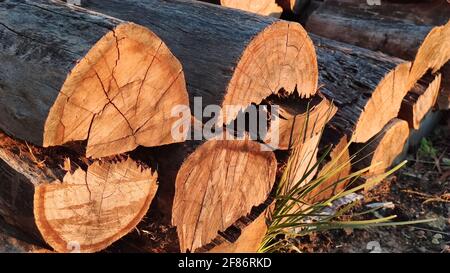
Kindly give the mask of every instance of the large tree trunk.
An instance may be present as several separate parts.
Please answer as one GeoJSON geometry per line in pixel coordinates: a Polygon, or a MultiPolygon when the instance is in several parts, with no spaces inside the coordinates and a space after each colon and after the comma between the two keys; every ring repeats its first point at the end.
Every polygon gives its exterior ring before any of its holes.
{"type": "Polygon", "coordinates": [[[119,159],[115,161],[91,162],[60,149],[44,149],[30,146],[14,140],[1,133],[0,138],[0,174],[2,183],[0,185],[0,213],[8,223],[21,229],[35,238],[47,243],[58,252],[64,252],[76,250],[83,252],[92,252],[101,250],[120,238],[134,228],[146,213],[157,189],[156,180],[157,175],[148,168],[139,165],[130,159],[119,159]]]}
{"type": "Polygon", "coordinates": [[[364,10],[364,13],[370,13],[382,20],[391,19],[393,18],[399,20],[409,21],[419,25],[440,25],[444,24],[448,21],[450,12],[450,3],[446,0],[436,0],[414,1],[381,1],[382,5],[369,5],[367,0],[326,0],[327,4],[333,2],[333,5],[341,7],[349,7],[360,12],[364,10]]]}
{"type": "Polygon", "coordinates": [[[367,141],[380,131],[391,119],[397,116],[402,101],[408,90],[407,85],[408,75],[411,63],[392,57],[361,48],[312,35],[316,47],[320,72],[320,81],[323,86],[322,93],[338,107],[333,126],[344,132],[356,142],[363,143],[367,141]]]}
{"type": "MultiPolygon", "coordinates": [[[[408,84],[409,89],[429,71],[435,73],[440,70],[445,63],[450,59],[450,21],[447,13],[442,26],[426,25],[419,25],[412,21],[398,19],[392,11],[392,16],[378,16],[376,12],[364,10],[355,5],[339,1],[326,1],[321,7],[314,11],[312,15],[308,18],[306,25],[307,30],[325,37],[352,44],[373,50],[383,52],[390,55],[413,61],[408,78],[408,84]]],[[[389,13],[387,8],[384,13],[389,13]]]]}
{"type": "Polygon", "coordinates": [[[86,156],[99,157],[113,155],[132,150],[139,145],[152,146],[182,141],[171,137],[171,124],[179,118],[168,115],[175,105],[189,105],[181,65],[157,36],[144,27],[53,1],[24,1],[8,0],[0,2],[0,91],[2,95],[0,99],[0,128],[11,136],[28,141],[40,146],[52,146],[74,141],[87,140],[86,156]]]}
{"type": "Polygon", "coordinates": [[[113,0],[106,3],[102,1],[91,1],[85,6],[93,10],[137,23],[150,28],[163,40],[182,63],[189,93],[192,113],[201,121],[201,109],[194,110],[194,97],[201,97],[203,104],[203,108],[209,105],[218,105],[222,107],[222,122],[228,123],[235,119],[240,110],[246,109],[250,104],[259,104],[268,96],[279,93],[282,88],[288,95],[297,92],[300,97],[310,97],[317,92],[317,64],[313,44],[299,24],[280,21],[273,18],[255,15],[206,3],[178,0],[147,0],[138,2],[113,0]],[[145,14],[145,16],[136,16],[136,14],[145,14]]]}

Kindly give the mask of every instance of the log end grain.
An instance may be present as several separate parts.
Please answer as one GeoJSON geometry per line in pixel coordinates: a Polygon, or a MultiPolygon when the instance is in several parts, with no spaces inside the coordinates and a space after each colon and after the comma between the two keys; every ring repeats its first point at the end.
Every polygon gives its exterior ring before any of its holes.
{"type": "Polygon", "coordinates": [[[41,234],[45,241],[58,252],[66,252],[76,250],[83,252],[95,252],[105,248],[126,234],[135,227],[147,211],[157,189],[156,181],[157,177],[156,173],[152,173],[150,169],[144,169],[131,160],[131,158],[121,162],[111,163],[102,163],[96,162],[89,166],[86,171],[79,168],[73,173],[67,173],[62,182],[44,183],[37,187],[34,196],[34,210],[35,220],[41,234]]]}
{"type": "Polygon", "coordinates": [[[219,231],[224,231],[241,217],[250,213],[252,207],[261,204],[266,200],[274,185],[277,165],[273,152],[261,150],[261,144],[255,142],[238,140],[232,141],[212,140],[201,145],[187,158],[181,167],[176,179],[172,216],[172,224],[176,226],[180,242],[180,248],[183,252],[187,250],[193,251],[211,242],[217,235],[219,231]]]}
{"type": "Polygon", "coordinates": [[[266,28],[261,32],[251,41],[242,54],[238,64],[228,86],[222,106],[233,106],[228,108],[226,112],[221,114],[226,124],[235,119],[239,111],[247,108],[247,106],[253,103],[258,105],[264,99],[273,94],[277,94],[283,92],[290,94],[297,92],[300,97],[305,98],[309,98],[317,92],[318,72],[316,55],[313,43],[308,36],[305,30],[297,23],[290,23],[282,21],[277,21],[266,28]]]}
{"type": "Polygon", "coordinates": [[[68,142],[87,139],[87,155],[94,158],[113,155],[132,150],[139,145],[152,146],[165,144],[180,141],[171,137],[171,125],[177,118],[164,114],[171,112],[173,105],[188,105],[188,98],[181,65],[162,41],[154,34],[146,28],[130,23],[122,23],[101,38],[77,64],[68,75],[55,102],[52,107],[45,124],[44,141],[44,147],[60,145],[68,142]]]}

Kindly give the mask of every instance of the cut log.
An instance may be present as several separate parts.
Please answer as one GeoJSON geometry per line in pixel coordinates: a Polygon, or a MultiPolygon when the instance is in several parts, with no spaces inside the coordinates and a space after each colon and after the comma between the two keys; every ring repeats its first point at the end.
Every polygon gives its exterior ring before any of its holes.
{"type": "Polygon", "coordinates": [[[202,247],[207,245],[222,232],[231,226],[239,219],[249,214],[254,206],[259,206],[268,198],[275,182],[277,163],[273,152],[265,150],[264,144],[246,140],[211,140],[207,141],[192,141],[152,148],[140,148],[131,154],[131,158],[138,157],[145,161],[156,161],[158,168],[159,190],[149,211],[152,220],[141,229],[156,235],[154,239],[147,239],[137,236],[145,252],[172,252],[176,251],[187,252],[195,252],[202,247]],[[171,231],[175,226],[178,240],[174,240],[171,231]]]}
{"type": "Polygon", "coordinates": [[[278,18],[282,15],[283,9],[280,5],[277,4],[275,0],[200,0],[200,1],[218,4],[222,6],[241,10],[249,12],[255,13],[266,16],[270,16],[278,18]]]}
{"type": "Polygon", "coordinates": [[[383,130],[368,142],[364,144],[352,144],[350,148],[351,154],[355,156],[354,159],[353,166],[354,170],[360,170],[369,167],[369,171],[363,175],[368,178],[369,178],[380,174],[387,170],[393,163],[397,156],[401,154],[409,136],[409,129],[408,124],[406,121],[395,118],[388,123],[383,129],[383,130]]]}
{"type": "Polygon", "coordinates": [[[390,55],[411,60],[415,55],[422,42],[432,28],[432,26],[417,25],[412,22],[407,22],[393,18],[388,18],[381,20],[375,15],[369,13],[365,13],[363,9],[358,9],[358,6],[341,4],[340,1],[326,1],[309,16],[305,26],[307,30],[321,36],[355,45],[377,51],[381,51],[390,55]]]}
{"type": "Polygon", "coordinates": [[[85,160],[71,159],[64,160],[61,150],[51,150],[34,147],[15,141],[3,134],[0,137],[0,174],[2,182],[0,186],[0,213],[8,223],[17,227],[35,238],[47,243],[58,252],[66,252],[76,250],[82,252],[93,252],[103,249],[132,230],[146,213],[157,189],[156,180],[156,174],[146,167],[142,167],[130,159],[116,161],[98,162],[90,163],[85,160]],[[84,169],[75,166],[80,164],[84,169]]]}
{"type": "Polygon", "coordinates": [[[303,143],[316,135],[321,133],[326,123],[336,114],[337,108],[330,101],[320,94],[309,100],[302,100],[297,96],[290,96],[286,97],[280,96],[276,96],[266,101],[269,105],[278,107],[278,116],[276,120],[271,121],[272,126],[269,129],[264,141],[270,146],[275,133],[278,137],[277,146],[275,149],[286,150],[302,145],[303,143]]]}
{"type": "Polygon", "coordinates": [[[439,94],[441,83],[441,74],[437,74],[435,77],[428,75],[422,78],[406,96],[403,100],[401,108],[398,117],[402,119],[407,121],[410,127],[417,130],[419,127],[422,120],[428,112],[432,110],[433,106],[435,105],[439,94]]]}
{"type": "Polygon", "coordinates": [[[340,131],[348,135],[355,142],[362,143],[366,142],[380,131],[391,119],[396,117],[400,108],[402,100],[408,91],[407,84],[411,63],[403,60],[354,46],[319,37],[315,35],[311,35],[316,47],[320,73],[320,81],[323,86],[321,90],[322,94],[334,103],[339,109],[336,114],[334,126],[340,131]]]}
{"type": "Polygon", "coordinates": [[[0,91],[2,95],[0,99],[0,128],[9,135],[44,147],[59,145],[70,142],[87,140],[86,156],[99,157],[114,155],[132,150],[139,145],[152,146],[182,141],[171,137],[172,123],[179,118],[169,115],[175,105],[188,105],[188,99],[181,65],[161,40],[146,28],[59,2],[41,0],[37,1],[22,1],[8,0],[0,2],[0,91]]]}
{"type": "Polygon", "coordinates": [[[314,46],[301,26],[297,23],[290,23],[272,18],[256,15],[205,3],[180,0],[168,0],[164,1],[146,0],[137,2],[129,0],[124,1],[115,0],[106,2],[102,1],[90,1],[86,6],[87,8],[148,27],[162,38],[182,64],[185,73],[192,111],[197,119],[202,120],[201,109],[210,105],[218,105],[222,107],[222,116],[217,121],[222,121],[226,124],[234,120],[240,111],[245,109],[252,103],[257,105],[272,94],[278,94],[282,89],[289,94],[296,92],[303,98],[308,98],[316,93],[318,73],[314,46]],[[194,106],[194,97],[202,98],[202,108],[194,106]],[[135,16],[138,14],[145,14],[145,16],[135,16]]]}
{"type": "Polygon", "coordinates": [[[309,17],[306,26],[307,30],[322,36],[377,51],[381,51],[392,56],[396,56],[408,60],[414,61],[411,68],[407,87],[412,88],[416,82],[430,70],[435,74],[450,58],[450,21],[448,21],[448,13],[444,25],[436,27],[432,25],[418,25],[411,21],[402,20],[392,17],[380,19],[376,13],[369,12],[365,12],[354,5],[350,5],[336,1],[327,1],[309,17]]]}
{"type": "Polygon", "coordinates": [[[382,5],[368,5],[367,0],[326,0],[327,4],[333,2],[332,4],[337,7],[350,7],[354,10],[358,10],[359,12],[364,11],[364,13],[369,13],[381,20],[392,19],[414,22],[415,24],[422,25],[440,25],[444,24],[448,21],[450,12],[450,3],[446,0],[407,1],[381,1],[382,5]]]}

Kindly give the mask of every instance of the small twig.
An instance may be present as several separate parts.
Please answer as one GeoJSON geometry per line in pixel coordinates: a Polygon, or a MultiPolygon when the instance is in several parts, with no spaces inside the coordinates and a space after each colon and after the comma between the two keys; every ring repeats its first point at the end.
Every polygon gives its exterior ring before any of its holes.
{"type": "Polygon", "coordinates": [[[425,201],[421,203],[423,204],[431,202],[439,202],[450,203],[450,194],[446,193],[443,194],[439,196],[432,195],[419,192],[411,190],[402,190],[402,192],[418,195],[420,199],[425,199],[425,201]]]}
{"type": "Polygon", "coordinates": [[[444,235],[449,236],[450,236],[450,233],[443,232],[441,231],[435,230],[424,228],[413,226],[412,227],[412,228],[420,230],[428,231],[431,232],[444,235]]]}

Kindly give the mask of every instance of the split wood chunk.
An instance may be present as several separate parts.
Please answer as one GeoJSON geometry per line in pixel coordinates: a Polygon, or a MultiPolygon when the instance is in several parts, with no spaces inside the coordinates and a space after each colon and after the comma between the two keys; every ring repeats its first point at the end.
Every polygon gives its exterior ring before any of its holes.
{"type": "Polygon", "coordinates": [[[377,134],[389,121],[397,116],[401,106],[402,101],[408,90],[407,82],[411,63],[380,53],[320,37],[315,35],[311,35],[316,47],[320,73],[320,80],[324,87],[321,89],[321,93],[335,104],[339,109],[334,117],[335,121],[334,127],[352,137],[353,142],[364,143],[377,134]]]}
{"type": "Polygon", "coordinates": [[[417,130],[419,127],[422,120],[429,111],[431,111],[436,102],[437,101],[441,85],[441,74],[437,74],[437,75],[433,77],[429,74],[427,77],[423,77],[405,97],[403,100],[401,108],[398,117],[408,122],[410,128],[417,130]]]}
{"type": "Polygon", "coordinates": [[[397,156],[401,154],[406,143],[410,132],[407,121],[395,118],[388,123],[383,129],[383,130],[367,143],[363,144],[353,144],[351,147],[351,152],[355,157],[353,166],[355,170],[359,170],[370,167],[365,176],[372,176],[381,174],[391,166],[397,156]]]}
{"type": "Polygon", "coordinates": [[[86,155],[94,158],[114,155],[132,150],[139,145],[148,146],[161,145],[179,141],[171,136],[172,123],[179,118],[169,115],[175,105],[188,105],[188,99],[181,65],[161,40],[153,33],[144,27],[62,3],[42,0],[36,1],[22,1],[8,0],[0,2],[0,75],[0,89],[3,95],[0,99],[0,110],[4,113],[0,119],[0,128],[10,135],[45,147],[65,144],[69,142],[87,140],[86,155]]]}
{"type": "Polygon", "coordinates": [[[308,184],[314,177],[318,169],[313,167],[317,162],[318,147],[321,137],[321,132],[311,136],[303,142],[302,146],[298,146],[292,150],[289,156],[286,175],[285,179],[286,188],[289,189],[299,184],[304,185],[308,184]]]}
{"type": "Polygon", "coordinates": [[[278,133],[278,146],[274,148],[281,150],[287,150],[301,145],[315,135],[321,133],[327,122],[333,117],[337,110],[337,108],[327,99],[323,96],[319,94],[319,96],[316,96],[309,100],[300,100],[297,98],[285,97],[278,97],[270,100],[270,104],[278,106],[278,132],[274,132],[273,127],[270,127],[264,141],[270,145],[274,133],[278,133]]]}
{"type": "Polygon", "coordinates": [[[194,109],[194,97],[202,98],[202,109],[209,105],[218,105],[222,107],[222,119],[218,117],[218,122],[222,121],[227,124],[236,118],[240,110],[244,110],[252,103],[257,105],[270,95],[279,93],[282,88],[289,94],[296,92],[303,98],[308,98],[316,93],[318,75],[316,57],[313,44],[301,25],[275,19],[199,2],[176,0],[159,1],[155,0],[145,0],[137,2],[129,0],[124,1],[114,0],[106,4],[102,1],[90,1],[86,7],[124,20],[128,20],[150,28],[166,43],[182,64],[186,78],[192,111],[198,120],[202,120],[200,109],[194,109]],[[145,14],[145,16],[134,16],[137,14],[145,14]]]}
{"type": "Polygon", "coordinates": [[[347,187],[349,181],[345,178],[351,174],[351,165],[348,139],[346,135],[338,131],[329,125],[327,125],[322,136],[319,147],[318,157],[322,157],[325,150],[330,149],[329,145],[332,145],[328,155],[325,156],[324,161],[319,164],[316,179],[323,179],[323,181],[310,192],[305,199],[305,201],[311,204],[326,200],[332,197],[342,191],[347,187]]]}
{"type": "Polygon", "coordinates": [[[282,7],[277,4],[275,0],[202,0],[200,1],[218,4],[222,6],[231,8],[238,9],[249,12],[255,13],[266,16],[270,16],[279,18],[283,10],[282,7]]]}
{"type": "Polygon", "coordinates": [[[101,250],[120,238],[133,229],[147,211],[157,189],[156,181],[157,175],[147,168],[139,165],[130,159],[113,162],[100,162],[88,163],[87,171],[79,168],[72,172],[68,170],[77,165],[76,160],[63,164],[64,156],[59,151],[55,151],[57,156],[45,149],[25,145],[2,134],[0,138],[0,177],[2,182],[0,186],[0,214],[10,224],[19,228],[28,234],[41,241],[45,241],[58,252],[92,252],[101,250]]]}
{"type": "Polygon", "coordinates": [[[175,194],[172,213],[172,222],[177,228],[181,251],[193,251],[211,242],[217,235],[219,231],[224,231],[241,217],[250,213],[252,207],[263,203],[268,197],[275,182],[276,168],[277,163],[273,152],[261,150],[261,144],[245,140],[210,140],[200,146],[191,154],[187,157],[177,174],[175,186],[175,194]]]}

